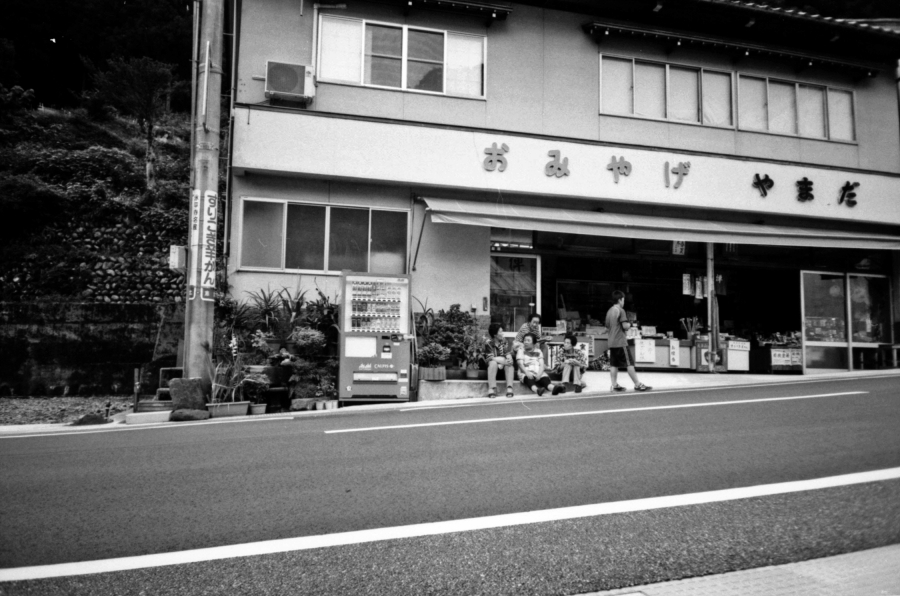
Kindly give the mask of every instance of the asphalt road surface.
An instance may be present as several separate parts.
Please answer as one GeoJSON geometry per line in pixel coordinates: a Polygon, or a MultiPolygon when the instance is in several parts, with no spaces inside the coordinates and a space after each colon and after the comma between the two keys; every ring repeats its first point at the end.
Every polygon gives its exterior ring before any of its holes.
{"type": "MultiPolygon", "coordinates": [[[[900,390],[894,377],[594,397],[506,400],[484,405],[426,408],[240,423],[214,424],[0,440],[0,568],[96,560],[585,505],[804,480],[900,466],[900,390]]],[[[798,560],[900,542],[900,479],[851,486],[709,504],[610,515],[89,576],[0,584],[0,594],[139,593],[467,594],[572,594],[798,560]]]]}

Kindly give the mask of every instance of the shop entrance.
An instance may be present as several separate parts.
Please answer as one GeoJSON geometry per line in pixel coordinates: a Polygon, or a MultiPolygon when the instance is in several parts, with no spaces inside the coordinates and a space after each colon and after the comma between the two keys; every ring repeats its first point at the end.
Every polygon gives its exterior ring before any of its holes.
{"type": "Polygon", "coordinates": [[[891,288],[888,277],[883,275],[811,271],[801,271],[803,321],[803,338],[805,369],[861,369],[886,367],[890,361],[890,347],[892,340],[891,288]]]}
{"type": "Polygon", "coordinates": [[[490,294],[490,309],[493,321],[501,324],[506,336],[514,336],[521,326],[527,322],[529,314],[536,311],[540,313],[541,297],[541,257],[536,255],[499,253],[491,253],[490,294]]]}

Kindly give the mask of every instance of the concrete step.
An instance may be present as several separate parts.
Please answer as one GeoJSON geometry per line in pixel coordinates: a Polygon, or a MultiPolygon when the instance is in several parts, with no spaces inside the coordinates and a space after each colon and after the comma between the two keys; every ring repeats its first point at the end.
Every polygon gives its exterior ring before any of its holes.
{"type": "Polygon", "coordinates": [[[151,423],[168,422],[171,414],[167,409],[166,411],[157,411],[134,413],[130,413],[125,416],[125,424],[144,424],[151,423]]]}
{"type": "Polygon", "coordinates": [[[170,412],[175,409],[172,400],[164,401],[159,401],[153,400],[151,401],[138,401],[135,408],[135,413],[150,412],[170,412]]]}
{"type": "MultiPolygon", "coordinates": [[[[488,382],[477,380],[448,380],[439,382],[425,381],[420,381],[418,387],[418,401],[465,399],[469,398],[486,397],[488,393],[488,382]]],[[[533,392],[519,382],[514,382],[513,391],[516,396],[533,395],[533,392]]],[[[505,381],[497,381],[497,392],[499,397],[505,397],[506,391],[505,381]]],[[[574,387],[569,384],[568,391],[574,391],[574,387]]]]}

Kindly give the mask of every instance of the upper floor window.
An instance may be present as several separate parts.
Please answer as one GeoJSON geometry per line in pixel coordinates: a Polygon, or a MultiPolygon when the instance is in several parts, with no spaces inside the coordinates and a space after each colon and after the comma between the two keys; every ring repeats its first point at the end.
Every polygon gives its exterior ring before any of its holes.
{"type": "Polygon", "coordinates": [[[610,56],[600,56],[601,75],[600,106],[601,113],[732,128],[743,130],[767,132],[825,140],[855,142],[854,95],[850,90],[737,74],[737,117],[734,116],[734,86],[732,73],[610,56]]]}
{"type": "Polygon", "coordinates": [[[624,115],[725,127],[733,127],[732,77],[729,73],[607,56],[601,56],[601,112],[608,114],[624,115]]]}
{"type": "Polygon", "coordinates": [[[832,88],[751,76],[739,75],[739,128],[744,130],[765,131],[811,138],[845,141],[855,141],[854,104],[852,92],[832,88]]]}
{"type": "Polygon", "coordinates": [[[485,62],[486,42],[485,37],[451,32],[322,15],[320,24],[319,65],[319,80],[478,98],[485,96],[485,62]]]}
{"type": "Polygon", "coordinates": [[[244,200],[243,202],[243,213],[241,232],[241,267],[296,271],[337,272],[347,269],[357,272],[406,274],[408,212],[404,211],[310,204],[268,200],[244,200]]]}

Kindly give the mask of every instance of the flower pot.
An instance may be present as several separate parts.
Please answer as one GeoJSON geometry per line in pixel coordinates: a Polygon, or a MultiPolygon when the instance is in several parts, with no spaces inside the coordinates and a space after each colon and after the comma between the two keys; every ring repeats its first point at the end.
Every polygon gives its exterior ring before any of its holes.
{"type": "Polygon", "coordinates": [[[325,410],[327,406],[327,402],[323,401],[316,401],[315,404],[315,409],[318,410],[325,410]]]}
{"type": "Polygon", "coordinates": [[[419,367],[419,377],[421,380],[432,381],[444,381],[446,378],[446,368],[442,366],[440,367],[435,367],[431,368],[427,367],[419,367]]]}
{"type": "Polygon", "coordinates": [[[446,380],[462,380],[466,379],[466,370],[464,369],[454,368],[456,369],[446,369],[446,380]]]}
{"type": "Polygon", "coordinates": [[[265,414],[267,405],[264,403],[259,404],[250,404],[250,411],[251,415],[256,415],[265,414]]]}
{"type": "Polygon", "coordinates": [[[271,387],[281,386],[285,384],[290,375],[288,371],[290,371],[289,367],[284,367],[280,366],[265,366],[261,372],[265,374],[269,379],[271,387]]]}
{"type": "Polygon", "coordinates": [[[478,379],[479,377],[479,373],[480,371],[476,369],[466,369],[466,378],[469,379],[478,379]]]}
{"type": "Polygon", "coordinates": [[[242,401],[240,402],[228,402],[207,404],[207,409],[210,413],[211,418],[235,416],[243,416],[247,415],[250,402],[248,401],[242,401]]]}
{"type": "Polygon", "coordinates": [[[338,401],[334,400],[330,400],[325,402],[326,406],[326,410],[334,410],[338,409],[338,401]]]}

